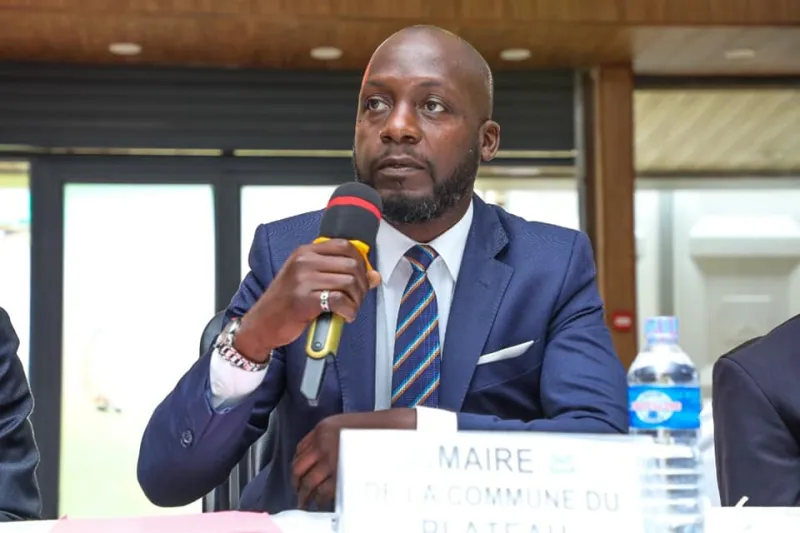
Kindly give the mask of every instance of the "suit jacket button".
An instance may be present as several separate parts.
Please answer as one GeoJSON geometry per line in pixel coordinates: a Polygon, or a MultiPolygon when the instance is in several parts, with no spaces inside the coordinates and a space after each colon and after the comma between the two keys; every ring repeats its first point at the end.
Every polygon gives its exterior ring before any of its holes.
{"type": "Polygon", "coordinates": [[[190,447],[193,441],[193,434],[191,430],[185,430],[181,435],[181,441],[180,439],[181,445],[185,448],[186,448],[190,447]]]}

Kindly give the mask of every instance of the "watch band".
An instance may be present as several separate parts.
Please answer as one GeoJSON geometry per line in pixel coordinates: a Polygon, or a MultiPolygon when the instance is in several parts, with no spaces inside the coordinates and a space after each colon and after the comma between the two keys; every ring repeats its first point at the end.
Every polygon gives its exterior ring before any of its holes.
{"type": "Polygon", "coordinates": [[[249,372],[258,372],[266,369],[269,364],[269,359],[264,363],[257,363],[246,358],[231,345],[222,345],[217,348],[219,353],[223,360],[236,367],[249,372]]]}
{"type": "Polygon", "coordinates": [[[215,347],[223,359],[233,366],[249,372],[258,372],[267,369],[272,352],[264,363],[260,363],[250,360],[235,349],[234,344],[235,336],[240,326],[241,318],[234,318],[226,325],[218,336],[215,343],[215,347]]]}

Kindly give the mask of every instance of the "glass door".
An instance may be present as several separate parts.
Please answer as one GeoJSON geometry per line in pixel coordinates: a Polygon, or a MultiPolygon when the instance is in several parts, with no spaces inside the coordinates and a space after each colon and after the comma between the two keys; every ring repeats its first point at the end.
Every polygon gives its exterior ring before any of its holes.
{"type": "Polygon", "coordinates": [[[329,185],[246,185],[241,188],[241,273],[243,278],[249,271],[248,257],[253,241],[254,234],[259,225],[279,220],[303,213],[318,210],[325,207],[337,185],[329,185]]]}
{"type": "Polygon", "coordinates": [[[27,374],[28,371],[30,327],[30,223],[29,164],[25,161],[0,161],[0,305],[9,315],[20,342],[18,353],[27,374]]]}
{"type": "Polygon", "coordinates": [[[39,307],[36,337],[34,393],[38,396],[35,423],[42,453],[41,482],[46,505],[56,500],[59,517],[142,515],[201,511],[200,501],[179,509],[158,509],[147,500],[137,483],[136,466],[142,433],[154,409],[198,357],[198,342],[204,326],[217,310],[215,287],[215,208],[213,168],[190,160],[180,164],[171,161],[144,163],[128,157],[92,161],[46,160],[34,167],[36,229],[33,260],[45,274],[34,286],[39,307]],[[41,284],[49,279],[55,281],[52,292],[41,284]]]}
{"type": "Polygon", "coordinates": [[[61,438],[59,513],[71,516],[102,514],[117,515],[152,513],[156,510],[145,498],[134,476],[142,432],[153,411],[197,358],[198,335],[214,312],[214,229],[212,187],[208,184],[113,184],[67,183],[64,190],[63,320],[61,438]]]}

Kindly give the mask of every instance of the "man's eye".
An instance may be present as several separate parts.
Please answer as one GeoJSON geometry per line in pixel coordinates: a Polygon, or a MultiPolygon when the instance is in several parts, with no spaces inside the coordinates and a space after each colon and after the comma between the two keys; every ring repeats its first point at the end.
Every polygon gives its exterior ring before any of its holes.
{"type": "Polygon", "coordinates": [[[433,113],[439,113],[444,111],[445,109],[443,105],[435,101],[427,101],[424,105],[426,111],[433,113]]]}
{"type": "Polygon", "coordinates": [[[366,101],[366,106],[368,110],[375,111],[381,111],[386,108],[386,104],[380,100],[375,98],[371,98],[366,101]]]}

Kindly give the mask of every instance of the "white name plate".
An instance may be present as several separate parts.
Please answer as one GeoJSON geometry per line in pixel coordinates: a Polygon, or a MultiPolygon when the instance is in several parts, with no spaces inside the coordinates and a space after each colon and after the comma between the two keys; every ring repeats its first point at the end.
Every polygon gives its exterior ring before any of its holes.
{"type": "Polygon", "coordinates": [[[631,437],[606,437],[512,432],[432,434],[409,431],[373,431],[351,430],[342,432],[338,478],[337,505],[339,533],[572,533],[602,531],[641,533],[644,529],[645,504],[642,492],[647,442],[631,437]]]}

